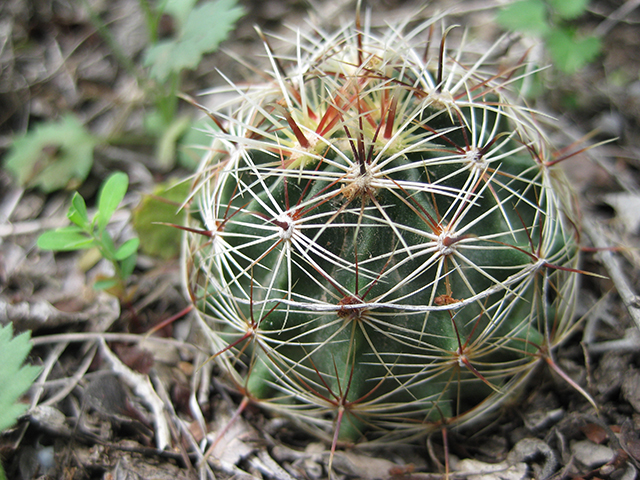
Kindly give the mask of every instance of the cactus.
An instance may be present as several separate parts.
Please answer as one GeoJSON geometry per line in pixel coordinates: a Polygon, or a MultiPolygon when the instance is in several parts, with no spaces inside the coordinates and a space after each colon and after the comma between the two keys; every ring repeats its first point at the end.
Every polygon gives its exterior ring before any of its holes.
{"type": "Polygon", "coordinates": [[[527,76],[525,65],[494,67],[500,43],[476,55],[462,38],[454,50],[438,17],[404,35],[398,27],[379,32],[358,20],[335,33],[297,34],[292,55],[278,57],[263,39],[272,69],[265,82],[244,87],[228,82],[235,97],[212,115],[218,125],[193,183],[185,243],[184,267],[186,286],[223,374],[245,398],[287,415],[330,441],[407,441],[446,425],[470,423],[493,409],[522,384],[537,364],[546,360],[571,329],[576,296],[578,252],[576,218],[570,189],[533,114],[511,90],[527,76]]]}

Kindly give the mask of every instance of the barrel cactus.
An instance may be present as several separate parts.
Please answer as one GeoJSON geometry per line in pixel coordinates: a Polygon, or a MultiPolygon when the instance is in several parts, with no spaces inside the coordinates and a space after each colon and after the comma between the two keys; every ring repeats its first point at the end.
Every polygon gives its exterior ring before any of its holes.
{"type": "Polygon", "coordinates": [[[465,424],[496,408],[545,359],[572,328],[577,284],[578,236],[571,192],[532,111],[522,105],[514,88],[526,74],[522,64],[499,63],[499,43],[478,54],[461,38],[454,49],[441,19],[433,19],[404,35],[398,27],[379,31],[358,20],[334,33],[296,34],[292,51],[278,57],[264,40],[271,67],[262,83],[226,87],[234,97],[212,115],[218,125],[193,182],[184,252],[185,284],[224,376],[247,399],[290,417],[332,442],[410,440],[446,425],[465,424]]]}

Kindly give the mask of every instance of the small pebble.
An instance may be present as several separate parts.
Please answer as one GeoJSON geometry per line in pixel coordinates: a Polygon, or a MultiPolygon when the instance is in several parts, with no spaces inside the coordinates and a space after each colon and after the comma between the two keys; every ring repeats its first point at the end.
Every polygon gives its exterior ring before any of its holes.
{"type": "Polygon", "coordinates": [[[615,458],[615,452],[608,447],[602,445],[598,445],[590,441],[585,440],[571,443],[571,450],[575,458],[587,467],[597,467],[605,464],[611,461],[615,458]]]}

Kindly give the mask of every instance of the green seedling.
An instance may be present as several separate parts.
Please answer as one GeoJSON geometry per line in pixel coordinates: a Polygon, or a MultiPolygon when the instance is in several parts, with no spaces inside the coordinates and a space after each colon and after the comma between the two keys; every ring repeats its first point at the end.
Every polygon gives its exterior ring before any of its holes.
{"type": "Polygon", "coordinates": [[[573,73],[579,70],[593,60],[600,53],[601,43],[599,39],[592,35],[580,35],[571,22],[586,12],[588,0],[520,0],[505,7],[498,13],[498,22],[505,28],[542,38],[556,68],[565,73],[573,73]]]}
{"type": "MultiPolygon", "coordinates": [[[[174,0],[163,2],[156,8],[152,8],[146,0],[140,0],[149,27],[149,45],[145,53],[142,66],[137,65],[125,55],[105,24],[85,1],[85,6],[93,23],[111,48],[114,56],[139,83],[154,106],[148,113],[145,120],[146,134],[155,138],[157,166],[168,170],[173,164],[177,154],[182,148],[182,137],[192,129],[192,116],[177,115],[178,97],[184,71],[197,67],[203,56],[216,50],[221,42],[225,40],[237,21],[243,14],[243,9],[237,6],[235,0],[206,1],[196,5],[195,0],[174,0]],[[174,39],[159,39],[159,24],[163,15],[169,15],[178,26],[174,39]]],[[[61,120],[42,124],[15,140],[4,163],[6,169],[12,173],[20,185],[29,188],[38,188],[47,193],[60,189],[74,190],[85,180],[92,166],[94,147],[111,143],[128,142],[127,138],[100,138],[91,134],[74,115],[68,113],[61,120]]]]}
{"type": "Polygon", "coordinates": [[[85,180],[93,163],[93,151],[98,140],[90,134],[78,119],[71,115],[66,115],[59,121],[39,125],[23,136],[16,139],[13,143],[4,164],[6,169],[12,173],[20,185],[27,188],[38,188],[46,193],[61,189],[75,189],[85,180]]]}
{"type": "Polygon", "coordinates": [[[15,425],[18,418],[26,412],[27,405],[18,401],[23,394],[30,388],[40,371],[40,367],[23,364],[31,349],[30,336],[28,331],[14,337],[12,322],[4,326],[0,326],[0,366],[0,405],[0,433],[15,425]]]}
{"type": "MultiPolygon", "coordinates": [[[[172,75],[179,75],[183,70],[195,69],[199,64],[204,54],[215,51],[221,42],[225,40],[238,19],[243,15],[243,9],[236,5],[236,0],[217,0],[204,2],[192,8],[185,16],[183,11],[172,10],[173,17],[178,24],[178,31],[174,38],[169,40],[160,40],[151,45],[146,52],[143,64],[150,68],[150,77],[162,83],[170,81],[172,75]]],[[[194,3],[190,2],[172,2],[175,3],[194,3]]]]}
{"type": "Polygon", "coordinates": [[[41,249],[56,251],[72,251],[93,248],[97,248],[102,257],[114,264],[115,273],[113,277],[96,282],[95,288],[100,289],[118,288],[123,293],[126,281],[133,271],[136,263],[139,238],[132,238],[117,247],[110,233],[106,228],[113,215],[125,196],[128,186],[128,176],[124,173],[118,172],[111,175],[103,184],[100,190],[96,214],[90,220],[87,210],[85,200],[77,191],[72,197],[67,216],[73,225],[45,232],[38,238],[37,244],[41,249]]]}
{"type": "Polygon", "coordinates": [[[162,8],[155,9],[145,8],[150,34],[150,45],[144,54],[143,65],[149,69],[149,76],[155,86],[152,90],[156,109],[148,114],[146,124],[149,131],[158,137],[157,152],[157,160],[159,165],[166,168],[170,167],[175,157],[176,146],[182,137],[191,127],[191,117],[177,115],[177,102],[183,72],[196,68],[205,54],[215,51],[221,42],[225,40],[237,21],[244,13],[242,8],[237,5],[235,0],[222,0],[206,1],[196,5],[194,0],[173,0],[164,4],[162,8]],[[176,25],[174,37],[170,39],[158,39],[157,31],[160,18],[163,14],[170,16],[176,25]]]}
{"type": "MultiPolygon", "coordinates": [[[[31,349],[30,332],[25,332],[14,337],[12,322],[4,326],[0,326],[0,384],[0,434],[15,425],[20,416],[24,414],[28,408],[27,404],[19,402],[20,397],[26,393],[35,380],[41,369],[39,367],[23,364],[31,349]]],[[[0,462],[0,480],[6,479],[5,472],[0,462]]]]}

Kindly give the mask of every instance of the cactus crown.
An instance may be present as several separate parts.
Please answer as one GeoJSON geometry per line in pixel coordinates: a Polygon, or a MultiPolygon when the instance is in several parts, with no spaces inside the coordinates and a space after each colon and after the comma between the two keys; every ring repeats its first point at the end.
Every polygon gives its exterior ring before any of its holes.
{"type": "Polygon", "coordinates": [[[490,410],[524,379],[541,357],[559,343],[572,325],[578,255],[570,191],[550,155],[547,140],[536,125],[533,113],[511,98],[509,89],[523,76],[521,65],[499,69],[491,63],[499,44],[476,56],[463,41],[450,51],[440,19],[434,19],[403,35],[398,27],[377,34],[366,22],[347,25],[336,33],[297,34],[292,55],[277,57],[264,40],[272,69],[268,81],[247,87],[229,85],[237,97],[215,114],[219,125],[194,182],[185,252],[186,284],[225,375],[246,397],[287,414],[329,439],[390,441],[418,437],[443,424],[467,422],[490,410]],[[421,37],[421,52],[413,48],[421,37]]]}

